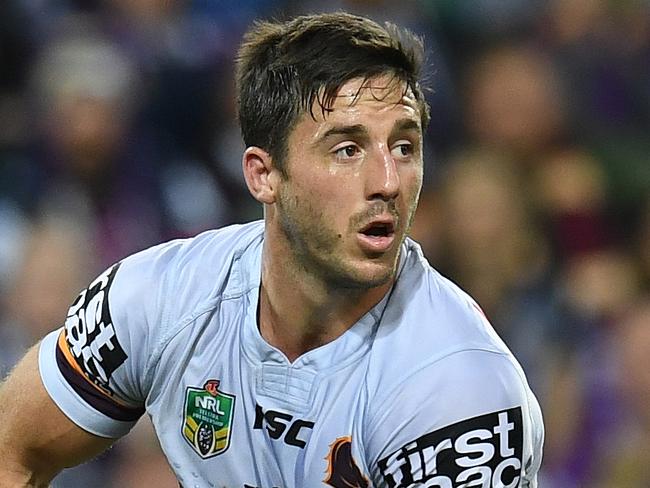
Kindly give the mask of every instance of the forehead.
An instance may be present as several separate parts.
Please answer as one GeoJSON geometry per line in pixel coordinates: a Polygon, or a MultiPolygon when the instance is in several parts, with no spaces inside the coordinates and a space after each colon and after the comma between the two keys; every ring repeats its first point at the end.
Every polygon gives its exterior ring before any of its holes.
{"type": "Polygon", "coordinates": [[[383,75],[367,79],[355,78],[344,83],[333,98],[325,101],[324,108],[322,96],[314,102],[309,119],[319,124],[328,123],[336,123],[337,119],[358,116],[367,113],[387,112],[394,111],[402,116],[407,114],[420,121],[420,108],[413,92],[406,83],[393,76],[383,75]]]}

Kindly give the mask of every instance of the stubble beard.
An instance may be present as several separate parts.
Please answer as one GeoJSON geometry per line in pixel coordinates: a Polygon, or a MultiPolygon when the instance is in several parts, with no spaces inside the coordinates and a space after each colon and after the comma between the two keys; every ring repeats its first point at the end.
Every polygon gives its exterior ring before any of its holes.
{"type": "MultiPolygon", "coordinates": [[[[343,236],[330,227],[325,216],[309,202],[299,202],[298,196],[281,192],[278,201],[278,209],[280,227],[287,240],[292,260],[297,267],[303,272],[317,276],[333,290],[363,291],[386,284],[393,278],[396,272],[399,253],[405,234],[396,243],[397,249],[389,265],[370,273],[365,273],[346,261],[343,236]]],[[[379,214],[386,210],[399,220],[394,203],[379,202],[383,211],[374,206],[367,211],[351,217],[349,229],[356,229],[355,223],[379,214]]],[[[411,209],[408,221],[412,221],[414,209],[411,209]]]]}

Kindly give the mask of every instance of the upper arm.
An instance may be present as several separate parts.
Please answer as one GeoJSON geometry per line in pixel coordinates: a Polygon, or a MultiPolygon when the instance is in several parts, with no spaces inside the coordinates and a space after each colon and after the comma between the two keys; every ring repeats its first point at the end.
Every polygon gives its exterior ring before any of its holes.
{"type": "Polygon", "coordinates": [[[70,307],[64,327],[47,335],[41,343],[39,354],[40,375],[47,393],[67,417],[85,430],[101,437],[116,438],[126,434],[144,412],[144,400],[147,389],[145,378],[150,354],[151,335],[148,325],[151,321],[150,296],[146,287],[148,263],[138,263],[139,256],[113,266],[103,273],[80,294],[70,307]]]}
{"type": "Polygon", "coordinates": [[[51,399],[44,387],[39,373],[38,360],[38,346],[34,346],[24,357],[0,389],[0,460],[0,486],[15,486],[29,482],[31,486],[45,486],[61,469],[81,463],[108,448],[114,440],[96,436],[87,432],[68,419],[51,399]]]}
{"type": "Polygon", "coordinates": [[[152,385],[159,355],[165,345],[167,324],[173,323],[169,311],[176,303],[168,298],[165,292],[178,245],[172,242],[150,248],[126,258],[99,275],[74,301],[68,311],[64,327],[47,335],[41,343],[39,354],[40,373],[46,391],[64,414],[83,429],[101,437],[116,438],[125,435],[135,424],[145,410],[145,401],[152,385]]]}
{"type": "Polygon", "coordinates": [[[499,479],[504,487],[535,486],[535,477],[541,458],[543,427],[539,408],[519,367],[507,355],[481,350],[471,350],[454,353],[413,373],[396,388],[373,401],[373,414],[366,428],[366,446],[371,472],[377,486],[400,487],[429,481],[434,486],[449,487],[472,482],[478,486],[497,486],[495,479],[499,479]]]}
{"type": "Polygon", "coordinates": [[[117,438],[127,433],[143,413],[147,387],[146,374],[152,357],[151,348],[156,339],[149,324],[160,325],[156,318],[159,287],[151,285],[161,279],[161,260],[147,252],[132,256],[108,269],[81,292],[69,309],[64,327],[49,334],[25,356],[3,387],[0,399],[0,458],[5,471],[11,462],[17,470],[36,476],[38,480],[47,480],[63,468],[80,463],[109,446],[117,438]]]}

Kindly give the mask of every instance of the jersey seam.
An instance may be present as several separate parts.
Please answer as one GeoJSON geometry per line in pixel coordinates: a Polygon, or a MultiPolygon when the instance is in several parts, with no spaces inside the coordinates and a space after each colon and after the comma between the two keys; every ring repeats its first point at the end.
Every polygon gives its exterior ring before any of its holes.
{"type": "Polygon", "coordinates": [[[144,380],[144,384],[146,387],[147,395],[144,397],[148,397],[151,386],[153,382],[154,372],[158,365],[159,359],[165,346],[164,338],[170,323],[170,314],[168,302],[169,276],[171,274],[167,266],[163,275],[163,283],[161,287],[162,302],[158,301],[156,304],[156,310],[161,310],[160,317],[161,322],[160,326],[162,330],[161,339],[154,345],[151,356],[145,363],[144,380]]]}
{"type": "Polygon", "coordinates": [[[217,309],[219,304],[223,302],[222,294],[217,297],[215,297],[211,303],[202,310],[189,316],[180,322],[173,332],[168,335],[164,335],[158,343],[152,354],[152,357],[148,364],[146,376],[148,382],[153,383],[153,379],[155,376],[155,370],[157,369],[160,359],[171,342],[190,325],[198,320],[200,317],[217,309]]]}
{"type": "MultiPolygon", "coordinates": [[[[171,327],[171,317],[170,304],[174,302],[168,298],[168,294],[170,275],[169,271],[164,274],[164,282],[162,286],[164,298],[162,302],[162,307],[161,319],[163,332],[153,350],[150,358],[145,366],[145,384],[150,386],[155,376],[155,371],[162,355],[172,340],[193,322],[203,315],[216,309],[220,303],[226,300],[239,298],[247,292],[235,293],[232,295],[225,295],[226,287],[216,296],[207,299],[204,303],[204,309],[178,321],[176,329],[172,334],[169,330],[171,327]]],[[[246,246],[233,252],[229,268],[231,269],[224,278],[222,283],[228,283],[231,278],[234,266],[253,243],[255,239],[252,239],[246,246]]]]}
{"type": "MultiPolygon", "coordinates": [[[[393,386],[387,394],[385,389],[381,389],[385,394],[379,397],[375,397],[367,403],[379,404],[387,398],[393,395],[395,391],[404,383],[421,371],[441,361],[457,354],[468,352],[483,352],[492,354],[507,358],[508,354],[502,351],[488,348],[473,347],[450,351],[429,361],[428,361],[413,369],[396,382],[395,386],[393,386]]],[[[368,431],[366,426],[370,426],[375,425],[374,419],[375,415],[374,415],[364,423],[364,438],[368,439],[375,431],[368,431]]]]}

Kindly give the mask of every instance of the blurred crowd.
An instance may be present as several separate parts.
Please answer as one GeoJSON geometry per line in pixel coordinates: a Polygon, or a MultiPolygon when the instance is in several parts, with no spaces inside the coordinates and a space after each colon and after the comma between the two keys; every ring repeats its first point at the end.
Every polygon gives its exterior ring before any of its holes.
{"type": "MultiPolygon", "coordinates": [[[[426,85],[433,118],[426,136],[425,185],[412,232],[433,264],[474,296],[521,362],[544,409],[547,438],[540,488],[641,488],[650,486],[650,4],[645,0],[68,0],[7,0],[0,2],[0,378],[4,377],[22,354],[46,332],[60,326],[75,295],[102,269],[124,256],[164,240],[196,234],[202,230],[261,217],[261,207],[247,194],[240,169],[243,146],[234,115],[233,58],[243,32],[255,18],[286,18],[300,13],[343,10],[402,25],[423,36],[427,50],[426,85]]],[[[145,418],[133,432],[97,460],[59,475],[54,487],[177,487],[145,418]]]]}

